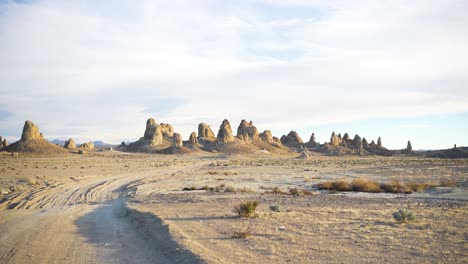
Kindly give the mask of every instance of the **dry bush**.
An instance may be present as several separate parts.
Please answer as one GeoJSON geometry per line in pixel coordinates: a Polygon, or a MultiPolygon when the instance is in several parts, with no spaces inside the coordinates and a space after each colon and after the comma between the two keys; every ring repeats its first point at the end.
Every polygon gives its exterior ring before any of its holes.
{"type": "Polygon", "coordinates": [[[414,182],[410,182],[405,185],[413,192],[416,192],[421,193],[425,191],[429,186],[430,185],[426,183],[414,182]]]}
{"type": "Polygon", "coordinates": [[[298,189],[296,188],[291,188],[290,190],[289,188],[289,193],[294,196],[300,196],[300,193],[298,189]]]}
{"type": "Polygon", "coordinates": [[[319,190],[332,190],[334,187],[334,183],[330,181],[326,182],[319,183],[318,186],[317,184],[319,190]]]}
{"type": "Polygon", "coordinates": [[[234,207],[234,211],[240,216],[238,217],[251,217],[256,216],[256,212],[255,211],[258,205],[259,205],[259,201],[245,201],[247,202],[243,202],[238,205],[234,207]]]}
{"type": "Polygon", "coordinates": [[[347,191],[351,191],[352,189],[352,188],[351,184],[347,181],[343,179],[339,179],[334,182],[334,188],[332,189],[339,191],[345,192],[347,191]]]}
{"type": "Polygon", "coordinates": [[[405,185],[398,179],[395,179],[388,183],[383,183],[382,182],[381,187],[385,192],[392,193],[411,193],[412,191],[409,187],[405,185]]]}
{"type": "Polygon", "coordinates": [[[242,188],[237,188],[237,192],[244,193],[254,193],[256,192],[252,189],[247,187],[240,187],[242,188]]]}
{"type": "Polygon", "coordinates": [[[275,194],[285,194],[285,192],[284,192],[278,187],[274,187],[271,191],[270,193],[275,194]]]}
{"type": "Polygon", "coordinates": [[[224,188],[224,192],[231,192],[235,193],[237,191],[235,187],[231,186],[227,186],[224,188]]]}
{"type": "Polygon", "coordinates": [[[444,179],[440,181],[439,184],[440,187],[457,187],[459,186],[457,182],[455,180],[451,179],[444,179]]]}
{"type": "Polygon", "coordinates": [[[251,227],[247,227],[249,228],[243,228],[237,229],[232,231],[232,233],[231,237],[233,238],[240,239],[244,239],[252,235],[253,231],[251,227]]]}
{"type": "Polygon", "coordinates": [[[380,184],[377,182],[376,181],[363,178],[358,178],[354,180],[353,180],[351,184],[352,184],[352,189],[353,191],[364,192],[376,193],[381,192],[380,184]]]}

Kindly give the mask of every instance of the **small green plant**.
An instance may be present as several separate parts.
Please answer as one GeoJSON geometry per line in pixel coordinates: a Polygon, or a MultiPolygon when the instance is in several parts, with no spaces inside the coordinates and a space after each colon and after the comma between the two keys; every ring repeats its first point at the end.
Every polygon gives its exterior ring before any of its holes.
{"type": "Polygon", "coordinates": [[[240,216],[238,217],[252,217],[256,215],[256,213],[255,211],[258,205],[259,205],[259,201],[248,201],[241,203],[234,207],[235,212],[240,216]]]}
{"type": "Polygon", "coordinates": [[[413,210],[401,208],[403,209],[399,209],[397,212],[393,213],[393,216],[395,220],[399,223],[407,223],[411,221],[415,221],[416,219],[416,215],[411,211],[413,210]]]}
{"type": "Polygon", "coordinates": [[[270,210],[276,212],[280,212],[280,206],[277,204],[273,204],[269,206],[270,210]]]}

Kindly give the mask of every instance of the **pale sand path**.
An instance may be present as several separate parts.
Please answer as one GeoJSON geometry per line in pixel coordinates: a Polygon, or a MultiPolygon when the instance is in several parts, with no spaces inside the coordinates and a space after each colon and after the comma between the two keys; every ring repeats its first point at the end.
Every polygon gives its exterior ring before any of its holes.
{"type": "Polygon", "coordinates": [[[204,165],[204,162],[189,166],[175,166],[170,168],[160,169],[154,172],[144,172],[120,175],[107,178],[64,185],[56,188],[44,187],[32,193],[20,194],[8,201],[1,204],[0,219],[0,263],[197,263],[202,262],[199,257],[186,250],[180,249],[177,243],[173,242],[166,227],[155,217],[149,214],[144,214],[125,208],[125,197],[129,191],[126,187],[132,183],[152,177],[159,177],[164,178],[176,173],[204,165]]]}

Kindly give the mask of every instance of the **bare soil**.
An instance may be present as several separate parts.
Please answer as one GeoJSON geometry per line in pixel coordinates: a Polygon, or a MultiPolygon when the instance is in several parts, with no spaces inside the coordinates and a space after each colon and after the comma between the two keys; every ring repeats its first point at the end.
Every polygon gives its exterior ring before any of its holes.
{"type": "Polygon", "coordinates": [[[402,157],[333,157],[317,156],[309,160],[264,155],[260,153],[249,155],[165,155],[131,154],[113,151],[86,155],[68,154],[60,156],[0,155],[0,263],[262,263],[468,263],[468,257],[468,185],[468,159],[457,160],[402,157]],[[358,176],[385,182],[393,179],[432,182],[449,179],[457,186],[431,188],[422,193],[404,194],[334,193],[316,190],[317,183],[341,178],[354,179],[358,176]],[[235,205],[248,200],[260,201],[256,218],[238,218],[233,210],[235,205]],[[410,208],[417,214],[417,221],[405,224],[397,224],[391,214],[400,208],[410,208]],[[232,238],[235,231],[250,229],[252,233],[244,239],[232,238]],[[281,212],[273,212],[268,207],[278,203],[281,212]],[[290,195],[295,187],[301,196],[290,195]]]}

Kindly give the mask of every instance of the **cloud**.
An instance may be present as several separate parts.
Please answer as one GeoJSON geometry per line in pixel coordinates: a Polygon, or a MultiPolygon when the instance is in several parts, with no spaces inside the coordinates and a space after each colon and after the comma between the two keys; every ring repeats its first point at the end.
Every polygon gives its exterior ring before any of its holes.
{"type": "Polygon", "coordinates": [[[37,0],[19,4],[11,1],[0,5],[0,99],[4,108],[16,113],[6,123],[0,112],[0,127],[11,129],[29,118],[40,124],[48,138],[73,136],[82,141],[99,138],[113,143],[138,138],[143,132],[145,119],[152,115],[160,122],[171,123],[186,136],[203,120],[216,128],[224,117],[236,123],[243,119],[252,119],[260,129],[272,129],[277,134],[309,126],[379,118],[418,116],[468,111],[468,94],[466,90],[468,69],[466,1],[353,1],[257,0],[232,2],[211,0],[193,1],[118,1],[71,1],[37,0]],[[68,123],[80,124],[75,132],[61,129],[68,123]]]}

